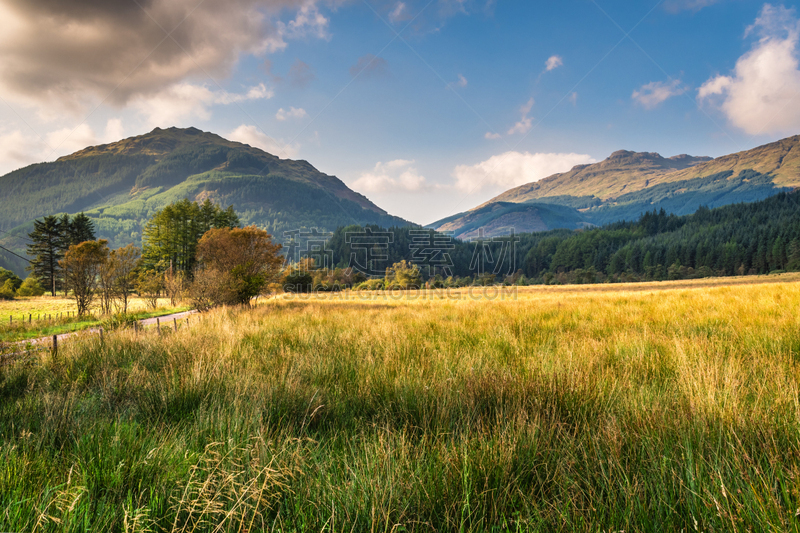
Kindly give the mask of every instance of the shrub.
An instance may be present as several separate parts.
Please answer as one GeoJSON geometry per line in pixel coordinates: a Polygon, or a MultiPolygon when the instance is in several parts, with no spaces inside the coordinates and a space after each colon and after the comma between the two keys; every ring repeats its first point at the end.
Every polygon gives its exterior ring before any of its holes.
{"type": "Polygon", "coordinates": [[[5,300],[10,300],[15,298],[15,292],[14,285],[11,279],[7,279],[0,289],[0,299],[5,300]]]}
{"type": "Polygon", "coordinates": [[[17,295],[21,297],[42,296],[45,292],[44,288],[40,284],[37,278],[33,276],[28,276],[17,291],[17,295]]]}

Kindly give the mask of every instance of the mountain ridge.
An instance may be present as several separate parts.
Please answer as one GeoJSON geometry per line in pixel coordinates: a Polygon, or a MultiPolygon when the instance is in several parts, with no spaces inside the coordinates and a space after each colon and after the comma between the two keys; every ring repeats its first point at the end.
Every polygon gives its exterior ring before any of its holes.
{"type": "MultiPolygon", "coordinates": [[[[687,214],[704,205],[713,207],[738,202],[752,202],[800,186],[800,136],[794,136],[747,150],[715,158],[693,156],[682,154],[666,158],[655,152],[616,151],[603,161],[586,165],[577,165],[570,170],[510,189],[468,211],[448,217],[427,226],[435,229],[446,228],[457,236],[465,234],[467,226],[474,232],[475,213],[480,212],[486,226],[497,225],[485,214],[492,205],[503,205],[504,215],[510,204],[553,204],[571,207],[577,210],[563,228],[587,222],[598,225],[621,220],[631,220],[650,210],[664,209],[675,214],[687,214]]],[[[517,217],[524,225],[529,221],[517,217]]]]}
{"type": "Polygon", "coordinates": [[[607,200],[623,194],[637,191],[657,184],[674,182],[703,177],[729,170],[738,175],[742,170],[753,170],[763,174],[773,174],[775,184],[782,187],[800,186],[800,134],[750,149],[714,158],[690,156],[683,154],[666,158],[655,152],[633,152],[625,150],[616,151],[603,161],[587,165],[579,165],[567,172],[555,174],[538,181],[518,186],[496,196],[478,207],[497,202],[522,202],[545,197],[562,195],[579,196],[595,196],[602,200],[607,200]],[[656,164],[669,161],[673,164],[656,164]],[[638,167],[632,163],[641,163],[638,167]],[[615,179],[610,181],[611,174],[615,179]]]}
{"type": "Polygon", "coordinates": [[[155,212],[171,202],[185,198],[198,201],[209,199],[224,206],[233,205],[244,224],[255,224],[268,230],[280,242],[284,232],[314,228],[331,231],[348,224],[375,224],[387,227],[413,225],[400,217],[394,217],[334,176],[322,173],[306,160],[282,159],[250,145],[228,140],[216,134],[193,128],[156,128],[150,132],[111,143],[87,147],[51,162],[33,164],[0,177],[0,197],[13,199],[0,212],[0,244],[24,256],[24,238],[35,219],[52,214],[85,212],[95,222],[99,236],[108,239],[113,247],[133,243],[140,244],[142,224],[155,212]]]}

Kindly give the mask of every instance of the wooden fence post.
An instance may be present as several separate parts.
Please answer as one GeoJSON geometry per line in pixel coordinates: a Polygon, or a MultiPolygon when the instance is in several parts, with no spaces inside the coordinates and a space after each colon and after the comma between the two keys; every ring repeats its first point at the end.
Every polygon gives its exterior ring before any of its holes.
{"type": "Polygon", "coordinates": [[[53,335],[52,354],[54,359],[58,354],[58,340],[57,335],[53,335]]]}
{"type": "Polygon", "coordinates": [[[157,317],[156,320],[159,337],[160,335],[161,337],[162,333],[160,326],[160,318],[157,317]]]}
{"type": "Polygon", "coordinates": [[[104,343],[104,329],[101,327],[99,331],[100,333],[100,338],[101,344],[104,343]]]}
{"type": "Polygon", "coordinates": [[[178,330],[177,321],[176,317],[173,317],[174,327],[174,331],[177,333],[178,330]]]}

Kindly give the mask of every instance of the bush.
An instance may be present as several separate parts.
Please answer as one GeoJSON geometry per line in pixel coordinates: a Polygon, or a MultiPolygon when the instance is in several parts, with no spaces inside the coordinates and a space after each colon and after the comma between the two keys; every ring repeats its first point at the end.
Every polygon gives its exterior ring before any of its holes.
{"type": "Polygon", "coordinates": [[[0,289],[0,300],[9,300],[14,299],[15,295],[15,290],[14,285],[11,279],[7,279],[0,289]]]}
{"type": "Polygon", "coordinates": [[[312,292],[313,282],[313,278],[309,272],[297,269],[299,270],[293,270],[284,278],[283,288],[285,292],[304,293],[312,292]]]}
{"type": "Polygon", "coordinates": [[[37,278],[33,276],[28,276],[17,291],[17,295],[21,297],[42,296],[45,292],[44,288],[40,284],[37,278]]]}
{"type": "Polygon", "coordinates": [[[203,312],[220,305],[233,305],[238,303],[238,294],[236,290],[235,281],[229,272],[209,268],[198,270],[195,274],[194,279],[188,291],[193,307],[199,311],[203,312]]]}
{"type": "Polygon", "coordinates": [[[384,279],[371,279],[361,283],[354,287],[354,290],[362,290],[366,291],[379,290],[384,290],[384,279]]]}
{"type": "Polygon", "coordinates": [[[137,320],[136,316],[124,313],[117,313],[104,320],[101,325],[104,330],[113,330],[132,327],[137,320]]]}
{"type": "Polygon", "coordinates": [[[0,287],[3,287],[7,281],[11,281],[11,287],[12,291],[16,291],[22,285],[22,281],[17,275],[10,271],[4,268],[0,267],[0,287]]]}

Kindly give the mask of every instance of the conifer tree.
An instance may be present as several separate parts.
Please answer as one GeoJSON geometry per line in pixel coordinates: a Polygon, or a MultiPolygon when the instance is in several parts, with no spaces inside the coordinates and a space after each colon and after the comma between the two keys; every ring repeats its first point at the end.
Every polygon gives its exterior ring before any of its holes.
{"type": "Polygon", "coordinates": [[[29,234],[32,244],[27,245],[27,254],[33,257],[28,268],[36,277],[45,283],[52,296],[56,296],[56,290],[61,284],[61,269],[59,262],[64,256],[65,250],[69,244],[65,238],[65,230],[63,226],[63,216],[61,220],[52,214],[41,220],[34,220],[34,230],[29,234]]]}
{"type": "Polygon", "coordinates": [[[95,228],[94,224],[90,218],[83,213],[79,213],[68,223],[67,230],[67,239],[70,245],[77,244],[88,241],[92,241],[96,239],[95,228]]]}
{"type": "Polygon", "coordinates": [[[154,215],[146,224],[143,231],[143,252],[142,257],[144,268],[164,272],[171,268],[175,271],[183,273],[186,277],[191,277],[196,263],[197,242],[209,229],[233,228],[239,225],[239,218],[231,207],[224,209],[207,200],[202,204],[184,199],[169,205],[154,215]]]}

